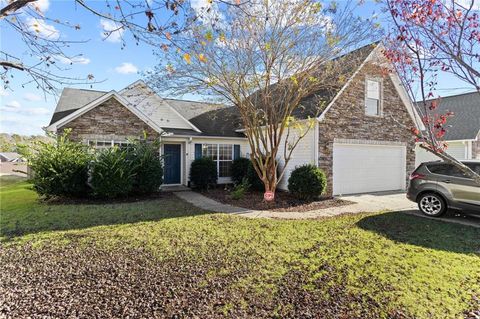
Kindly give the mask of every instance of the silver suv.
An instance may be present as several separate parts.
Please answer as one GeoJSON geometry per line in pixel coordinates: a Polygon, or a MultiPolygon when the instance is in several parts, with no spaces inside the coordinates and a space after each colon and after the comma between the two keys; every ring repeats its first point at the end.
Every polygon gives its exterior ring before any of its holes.
{"type": "MultiPolygon", "coordinates": [[[[421,212],[429,216],[437,217],[442,215],[449,209],[459,210],[480,215],[480,186],[471,179],[463,174],[461,170],[451,164],[440,161],[422,163],[411,175],[409,186],[407,192],[407,198],[412,201],[417,202],[421,212]]],[[[475,172],[480,173],[480,160],[461,161],[475,172]]]]}

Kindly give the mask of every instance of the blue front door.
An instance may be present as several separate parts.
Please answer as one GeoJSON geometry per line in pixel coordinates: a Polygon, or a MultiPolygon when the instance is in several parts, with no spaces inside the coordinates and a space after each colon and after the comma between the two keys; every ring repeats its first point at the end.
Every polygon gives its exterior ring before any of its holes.
{"type": "Polygon", "coordinates": [[[181,144],[164,144],[164,184],[181,184],[181,144]]]}

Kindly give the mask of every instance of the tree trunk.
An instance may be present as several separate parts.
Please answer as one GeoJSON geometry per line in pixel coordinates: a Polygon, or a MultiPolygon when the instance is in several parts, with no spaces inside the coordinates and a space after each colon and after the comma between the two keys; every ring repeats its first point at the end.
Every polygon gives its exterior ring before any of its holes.
{"type": "Polygon", "coordinates": [[[275,201],[275,197],[276,185],[271,186],[268,182],[265,186],[264,201],[268,203],[272,203],[275,201]]]}
{"type": "Polygon", "coordinates": [[[265,179],[262,179],[263,183],[265,187],[265,192],[263,195],[263,200],[268,203],[271,203],[275,201],[275,191],[277,188],[277,176],[276,171],[275,162],[271,162],[266,169],[265,168],[266,174],[265,179]]]}

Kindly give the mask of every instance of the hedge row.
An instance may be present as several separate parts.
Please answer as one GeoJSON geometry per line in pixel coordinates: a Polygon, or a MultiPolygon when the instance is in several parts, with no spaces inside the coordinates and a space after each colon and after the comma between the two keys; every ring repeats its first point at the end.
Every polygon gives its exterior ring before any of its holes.
{"type": "Polygon", "coordinates": [[[116,147],[95,151],[83,144],[68,140],[68,132],[56,138],[55,143],[38,142],[31,151],[25,154],[34,173],[32,177],[33,189],[44,198],[57,197],[86,197],[111,198],[136,194],[148,194],[158,191],[163,181],[163,167],[158,151],[158,144],[140,140],[132,141],[127,148],[123,149],[116,147]]]}

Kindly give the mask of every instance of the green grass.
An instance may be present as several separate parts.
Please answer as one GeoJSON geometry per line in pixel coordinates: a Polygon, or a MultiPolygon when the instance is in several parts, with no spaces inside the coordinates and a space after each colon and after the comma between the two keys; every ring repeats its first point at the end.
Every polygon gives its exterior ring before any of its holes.
{"type": "Polygon", "coordinates": [[[335,301],[336,295],[348,294],[349,307],[360,317],[387,317],[399,313],[418,318],[462,318],[465,312],[476,310],[479,306],[472,299],[480,293],[480,230],[476,228],[426,219],[397,212],[351,215],[319,220],[289,221],[244,218],[221,214],[207,214],[177,199],[169,198],[142,202],[101,205],[48,205],[38,201],[26,182],[17,182],[1,187],[1,228],[3,252],[32,246],[38,251],[73,247],[88,254],[93,250],[117,251],[118,249],[147,250],[160,262],[172,261],[181,269],[203,265],[199,283],[228,278],[227,283],[221,288],[226,300],[219,311],[227,316],[238,311],[250,311],[264,305],[270,315],[294,316],[296,303],[315,309],[322,298],[329,305],[335,301]],[[281,297],[288,292],[289,298],[281,297]]]}
{"type": "Polygon", "coordinates": [[[147,221],[186,216],[193,214],[201,214],[200,210],[173,197],[167,195],[157,200],[150,200],[109,204],[69,204],[44,203],[37,200],[37,195],[31,190],[31,186],[23,179],[2,178],[0,189],[0,206],[2,212],[0,222],[0,240],[5,240],[10,238],[33,233],[63,230],[83,229],[94,226],[134,223],[140,221],[147,221]]]}

